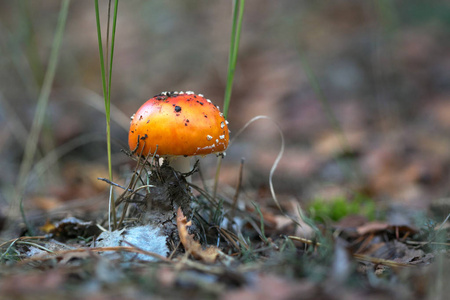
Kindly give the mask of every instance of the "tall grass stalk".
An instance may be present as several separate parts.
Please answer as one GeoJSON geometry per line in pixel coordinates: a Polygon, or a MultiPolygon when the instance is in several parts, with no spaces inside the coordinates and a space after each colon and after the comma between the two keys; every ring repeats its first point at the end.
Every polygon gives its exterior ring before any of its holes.
{"type": "Polygon", "coordinates": [[[341,138],[342,144],[345,149],[343,150],[348,150],[348,142],[345,135],[343,130],[331,107],[327,98],[324,93],[316,76],[309,64],[304,54],[300,52],[299,55],[301,64],[307,76],[309,82],[316,95],[322,106],[325,112],[326,116],[334,129],[338,132],[341,138]]]}
{"type": "MultiPolygon", "coordinates": [[[[338,135],[341,142],[341,147],[344,153],[349,153],[351,149],[348,140],[342,127],[340,123],[330,105],[330,104],[321,87],[319,81],[316,76],[309,64],[303,52],[299,49],[299,55],[301,64],[306,73],[309,82],[317,97],[320,102],[328,120],[335,131],[338,135]]],[[[336,160],[344,173],[346,173],[348,178],[356,179],[357,177],[354,170],[345,162],[339,159],[336,160]]]]}
{"type": "Polygon", "coordinates": [[[229,52],[228,67],[227,82],[225,91],[223,112],[225,119],[227,118],[231,97],[235,71],[237,61],[237,57],[239,46],[242,25],[244,9],[245,5],[245,0],[235,0],[234,2],[233,15],[232,28],[230,46],[229,52]]]}
{"type": "Polygon", "coordinates": [[[16,188],[15,198],[10,207],[10,217],[15,218],[18,214],[17,209],[17,205],[19,205],[20,212],[25,223],[32,234],[33,231],[26,219],[24,210],[23,209],[23,196],[31,168],[36,154],[38,141],[43,125],[48,104],[49,98],[55,75],[62,41],[69,8],[70,0],[63,0],[61,6],[57,23],[56,32],[52,44],[49,62],[44,78],[41,90],[38,99],[35,114],[30,132],[26,142],[24,154],[20,168],[16,188]]]}
{"type": "MultiPolygon", "coordinates": [[[[233,84],[239,46],[242,24],[245,4],[245,0],[234,0],[232,23],[231,38],[229,52],[228,65],[227,82],[225,90],[223,113],[225,119],[227,119],[229,107],[231,101],[231,97],[233,84]]],[[[219,156],[217,163],[213,192],[213,197],[215,198],[217,190],[218,183],[220,172],[222,160],[222,156],[219,156]]]]}
{"type": "MultiPolygon", "coordinates": [[[[95,0],[95,7],[97,31],[99,53],[100,57],[102,84],[105,106],[106,124],[107,146],[107,152],[109,176],[109,180],[113,182],[111,149],[110,113],[111,93],[111,82],[114,51],[116,26],[118,7],[118,0],[116,0],[114,6],[113,25],[111,39],[111,47],[109,50],[109,26],[110,14],[111,0],[109,1],[108,8],[107,42],[106,45],[106,66],[105,64],[102,35],[101,32],[100,18],[98,0],[95,0]],[[108,75],[108,80],[106,79],[106,75],[108,75]]],[[[110,211],[109,216],[113,218],[113,224],[112,228],[115,230],[117,223],[115,204],[112,185],[110,191],[109,203],[110,211]]],[[[111,222],[109,222],[110,229],[111,231],[111,222]]]]}

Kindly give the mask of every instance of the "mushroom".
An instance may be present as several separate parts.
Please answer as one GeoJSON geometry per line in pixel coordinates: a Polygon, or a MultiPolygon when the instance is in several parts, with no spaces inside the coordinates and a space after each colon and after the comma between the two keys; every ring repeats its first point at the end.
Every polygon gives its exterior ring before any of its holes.
{"type": "Polygon", "coordinates": [[[154,154],[167,160],[170,166],[179,172],[186,173],[190,171],[190,156],[200,155],[204,156],[211,153],[224,154],[229,142],[229,132],[227,122],[217,106],[213,105],[211,101],[203,96],[203,95],[190,92],[164,92],[155,96],[144,103],[132,117],[129,134],[129,147],[133,152],[144,156],[154,154]]]}

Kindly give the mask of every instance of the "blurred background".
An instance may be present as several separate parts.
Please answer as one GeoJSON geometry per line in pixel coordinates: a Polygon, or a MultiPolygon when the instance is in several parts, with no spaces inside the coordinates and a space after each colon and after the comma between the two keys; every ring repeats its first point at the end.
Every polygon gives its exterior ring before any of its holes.
{"type": "MultiPolygon", "coordinates": [[[[450,3],[442,1],[395,0],[363,1],[290,1],[248,0],[246,4],[235,80],[228,120],[232,136],[256,115],[266,115],[279,125],[285,138],[285,152],[274,175],[274,187],[280,198],[305,203],[315,198],[351,197],[359,193],[372,198],[382,205],[392,204],[425,209],[449,196],[450,130],[450,3]]],[[[135,162],[119,151],[127,148],[129,118],[146,100],[163,91],[192,91],[203,94],[222,108],[226,78],[233,2],[199,0],[139,1],[120,1],[119,6],[112,84],[112,129],[115,181],[124,185],[135,162]]],[[[56,72],[35,159],[27,180],[24,201],[25,209],[40,213],[67,213],[67,203],[71,203],[74,212],[78,206],[96,204],[91,210],[106,209],[108,186],[95,178],[108,177],[106,153],[105,120],[94,6],[93,1],[72,1],[56,72]]],[[[5,215],[13,197],[19,171],[47,66],[61,1],[2,1],[0,8],[0,215],[5,215]]],[[[258,120],[233,142],[227,153],[221,173],[221,187],[236,186],[241,158],[245,158],[243,183],[244,193],[252,200],[270,199],[268,184],[270,170],[281,146],[281,139],[276,124],[267,120],[258,120]]],[[[212,178],[215,171],[215,156],[202,160],[202,171],[206,179],[212,178]]],[[[106,28],[107,1],[100,1],[102,28],[106,28]]]]}

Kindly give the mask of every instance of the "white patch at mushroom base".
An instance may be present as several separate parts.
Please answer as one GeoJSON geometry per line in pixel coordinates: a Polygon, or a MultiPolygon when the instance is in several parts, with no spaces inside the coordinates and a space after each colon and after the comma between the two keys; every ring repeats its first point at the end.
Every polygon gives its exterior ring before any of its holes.
{"type": "MultiPolygon", "coordinates": [[[[96,240],[95,245],[97,247],[107,247],[124,246],[129,247],[131,246],[123,241],[129,242],[137,247],[146,251],[158,254],[167,258],[170,249],[167,247],[166,238],[162,233],[160,228],[156,226],[148,224],[148,225],[122,229],[110,232],[106,231],[100,234],[96,240]]],[[[120,253],[114,252],[106,251],[100,254],[111,256],[115,259],[118,255],[123,257],[127,260],[131,260],[133,259],[145,261],[155,261],[158,259],[147,255],[130,252],[124,252],[120,253]]]]}

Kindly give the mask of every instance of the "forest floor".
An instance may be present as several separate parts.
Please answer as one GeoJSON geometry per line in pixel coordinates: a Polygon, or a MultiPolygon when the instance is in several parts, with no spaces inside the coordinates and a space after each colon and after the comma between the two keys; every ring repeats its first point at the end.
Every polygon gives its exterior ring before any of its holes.
{"type": "Polygon", "coordinates": [[[450,150],[450,32],[448,23],[450,7],[437,1],[380,1],[375,4],[362,1],[309,2],[301,1],[247,1],[231,104],[228,119],[233,140],[222,163],[217,192],[213,192],[216,156],[203,157],[190,183],[170,169],[126,155],[130,117],[145,100],[165,90],[192,90],[205,94],[222,107],[226,77],[231,13],[228,1],[140,1],[124,2],[120,5],[111,99],[113,183],[101,178],[108,177],[105,138],[105,116],[101,87],[94,11],[90,2],[71,5],[56,73],[30,173],[24,174],[23,197],[16,200],[18,179],[44,76],[61,1],[2,1],[0,12],[0,66],[0,274],[0,299],[407,299],[447,299],[450,294],[450,150]],[[110,184],[117,200],[117,232],[111,234],[107,214],[110,184]],[[270,117],[253,122],[238,138],[234,135],[258,114],[270,117]],[[11,218],[9,207],[20,202],[22,211],[11,218]],[[280,131],[284,138],[284,153],[273,170],[281,146],[280,131]]]}

